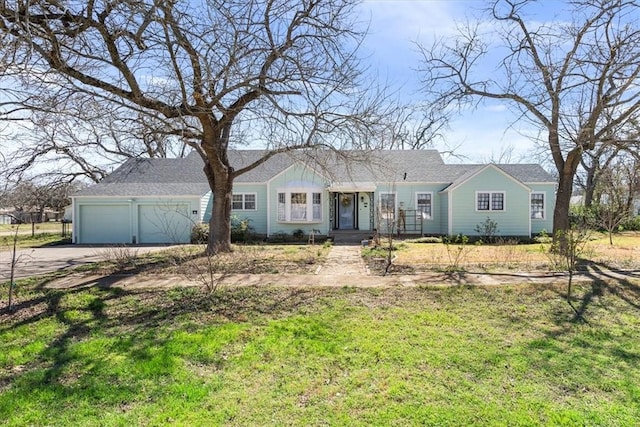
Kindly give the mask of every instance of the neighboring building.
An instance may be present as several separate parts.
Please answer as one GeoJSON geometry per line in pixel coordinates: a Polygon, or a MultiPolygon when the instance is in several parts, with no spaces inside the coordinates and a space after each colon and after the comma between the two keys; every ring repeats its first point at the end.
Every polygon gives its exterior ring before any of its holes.
{"type": "Polygon", "coordinates": [[[0,224],[5,225],[12,224],[13,222],[13,218],[11,214],[5,213],[0,210],[0,224]]]}
{"type": "MultiPolygon", "coordinates": [[[[232,215],[249,219],[255,233],[266,236],[300,230],[332,236],[337,230],[384,231],[389,225],[398,226],[403,234],[446,235],[477,235],[476,226],[491,218],[503,236],[530,236],[545,230],[551,232],[556,182],[541,166],[535,164],[485,165],[446,165],[436,150],[363,151],[323,152],[312,161],[302,161],[306,153],[276,155],[254,169],[236,178],[233,189],[232,215]]],[[[212,199],[200,157],[194,152],[184,159],[130,159],[100,183],[84,189],[73,196],[73,243],[89,244],[150,243],[183,243],[189,241],[191,228],[195,223],[208,222],[211,216],[212,199]]],[[[239,150],[228,153],[235,170],[257,161],[265,152],[260,150],[239,150]]]]}

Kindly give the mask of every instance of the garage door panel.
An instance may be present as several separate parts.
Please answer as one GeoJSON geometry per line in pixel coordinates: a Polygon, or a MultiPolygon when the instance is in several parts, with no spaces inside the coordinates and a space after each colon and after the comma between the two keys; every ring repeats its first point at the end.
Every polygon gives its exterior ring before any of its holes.
{"type": "Polygon", "coordinates": [[[122,205],[81,205],[79,213],[80,217],[80,230],[79,243],[92,244],[122,244],[131,243],[131,231],[130,210],[129,205],[124,204],[122,205]]]}
{"type": "Polygon", "coordinates": [[[186,204],[164,205],[163,206],[153,205],[142,205],[138,206],[138,219],[139,243],[187,243],[190,241],[191,225],[191,219],[189,215],[189,206],[186,204]]]}

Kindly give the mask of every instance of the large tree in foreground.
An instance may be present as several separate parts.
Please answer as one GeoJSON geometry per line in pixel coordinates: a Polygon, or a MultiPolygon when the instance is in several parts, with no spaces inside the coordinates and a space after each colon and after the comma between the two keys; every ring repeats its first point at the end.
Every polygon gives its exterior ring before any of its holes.
{"type": "MultiPolygon", "coordinates": [[[[230,251],[231,192],[234,178],[259,165],[277,153],[322,145],[336,146],[336,141],[352,140],[359,135],[339,136],[338,132],[368,129],[363,124],[374,115],[373,105],[377,100],[367,101],[357,84],[361,73],[355,52],[362,36],[353,20],[354,0],[212,0],[178,1],[128,0],[76,2],[46,0],[0,1],[0,34],[13,51],[13,67],[19,67],[29,84],[39,84],[46,93],[55,92],[55,99],[91,101],[105,106],[103,111],[127,111],[145,126],[151,126],[155,135],[175,136],[198,152],[204,161],[204,169],[214,196],[208,252],[230,251]],[[228,150],[244,143],[267,150],[263,159],[236,171],[229,162],[228,150]]],[[[20,101],[36,111],[52,109],[51,99],[29,96],[20,101]]]]}
{"type": "Polygon", "coordinates": [[[575,174],[584,154],[600,146],[622,143],[618,137],[626,124],[640,113],[640,90],[638,84],[640,69],[640,4],[630,0],[591,0],[566,2],[567,14],[557,17],[550,23],[533,14],[535,2],[526,0],[497,0],[488,12],[489,23],[460,27],[458,37],[439,41],[432,46],[420,48],[424,58],[423,76],[427,93],[437,99],[444,107],[491,99],[503,101],[513,107],[545,136],[544,143],[553,160],[559,179],[554,218],[554,231],[566,230],[569,225],[568,210],[575,174]]]}

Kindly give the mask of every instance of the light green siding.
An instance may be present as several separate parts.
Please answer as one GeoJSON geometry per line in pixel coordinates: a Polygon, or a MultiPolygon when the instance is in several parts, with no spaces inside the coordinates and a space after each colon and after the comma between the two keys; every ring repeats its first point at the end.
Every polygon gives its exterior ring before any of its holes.
{"type": "Polygon", "coordinates": [[[237,194],[243,193],[256,195],[256,210],[232,210],[232,217],[235,217],[240,220],[249,219],[249,224],[252,228],[253,232],[262,235],[267,235],[267,219],[268,205],[266,188],[267,188],[266,184],[234,184],[232,193],[237,194]]]}
{"type": "Polygon", "coordinates": [[[449,234],[448,230],[449,224],[449,193],[440,193],[438,199],[439,197],[440,209],[440,230],[438,234],[449,234]]]}
{"type": "MultiPolygon", "coordinates": [[[[454,234],[477,235],[476,226],[485,222],[488,217],[497,223],[500,236],[527,236],[544,230],[551,231],[555,192],[555,184],[523,184],[494,167],[489,166],[467,181],[447,189],[448,183],[377,183],[373,201],[367,205],[375,212],[374,226],[384,232],[386,221],[377,218],[381,193],[392,193],[396,194],[395,218],[400,219],[399,211],[401,207],[406,213],[406,230],[400,230],[404,234],[454,234]],[[505,211],[477,211],[476,192],[504,192],[505,211]],[[541,219],[531,219],[531,192],[541,192],[545,194],[545,217],[541,219]],[[417,196],[420,192],[431,194],[431,218],[424,218],[421,225],[417,213],[417,196]]],[[[323,234],[329,234],[333,227],[330,206],[334,201],[327,189],[330,181],[302,165],[294,165],[267,183],[235,183],[233,193],[256,194],[256,210],[233,210],[231,214],[240,219],[249,219],[254,231],[259,234],[291,233],[301,228],[305,234],[317,229],[323,234]],[[320,192],[322,199],[322,219],[318,221],[302,221],[296,222],[278,221],[278,191],[300,191],[306,188],[310,192],[320,192]]],[[[205,196],[201,201],[200,210],[206,223],[211,214],[211,197],[205,196]]],[[[360,208],[359,223],[361,230],[368,229],[368,215],[360,208]]]]}
{"type": "Polygon", "coordinates": [[[551,235],[553,228],[553,213],[555,205],[555,184],[529,184],[529,186],[532,190],[532,192],[537,192],[545,194],[544,201],[545,201],[544,208],[544,219],[531,218],[531,230],[533,235],[538,234],[543,231],[547,232],[551,235]]]}
{"type": "MultiPolygon", "coordinates": [[[[442,234],[442,199],[439,195],[445,184],[400,183],[393,185],[378,183],[375,199],[377,205],[379,202],[379,194],[391,192],[396,194],[396,215],[401,208],[406,212],[406,229],[401,230],[402,233],[411,234],[442,234]],[[431,218],[422,218],[418,215],[417,196],[418,193],[426,193],[431,195],[431,218]]],[[[375,222],[380,222],[381,227],[384,231],[384,221],[377,221],[375,222]]]]}
{"type": "Polygon", "coordinates": [[[489,218],[496,222],[499,235],[514,236],[529,236],[530,200],[530,189],[493,167],[488,167],[470,179],[450,191],[449,200],[452,205],[452,234],[462,234],[472,236],[480,234],[475,230],[477,225],[484,223],[489,218]],[[476,206],[476,192],[504,192],[504,211],[477,211],[476,206]]]}
{"type": "Polygon", "coordinates": [[[283,233],[291,234],[295,230],[302,229],[305,234],[309,233],[313,230],[318,230],[322,234],[328,234],[330,231],[330,221],[329,208],[330,204],[329,193],[327,189],[328,183],[327,179],[307,168],[302,165],[294,165],[273,179],[268,184],[268,192],[269,204],[268,209],[269,215],[268,234],[283,233]],[[322,221],[290,222],[286,222],[278,221],[278,191],[288,191],[292,189],[297,190],[312,188],[316,191],[321,193],[322,213],[322,221]]]}

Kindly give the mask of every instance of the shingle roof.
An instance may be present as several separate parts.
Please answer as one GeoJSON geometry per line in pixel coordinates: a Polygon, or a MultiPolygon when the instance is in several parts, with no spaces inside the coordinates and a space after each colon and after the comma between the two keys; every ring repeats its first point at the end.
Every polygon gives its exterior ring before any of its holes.
{"type": "Polygon", "coordinates": [[[538,164],[498,164],[497,167],[521,181],[527,183],[547,183],[556,181],[551,174],[546,171],[538,164]]]}
{"type": "Polygon", "coordinates": [[[193,159],[183,159],[130,159],[99,183],[79,191],[75,196],[121,196],[125,197],[144,196],[202,196],[210,190],[205,176],[202,167],[193,167],[193,159]]]}
{"type": "MultiPolygon", "coordinates": [[[[235,183],[259,183],[268,181],[297,162],[302,162],[334,182],[391,182],[454,183],[462,181],[486,166],[478,164],[460,165],[445,165],[437,150],[326,151],[283,153],[275,155],[257,167],[237,177],[235,183]]],[[[130,159],[101,182],[78,192],[75,196],[201,196],[210,190],[204,173],[202,159],[194,152],[183,159],[130,159]]],[[[537,164],[495,165],[521,182],[554,182],[553,177],[537,164]]],[[[237,170],[261,159],[267,152],[263,150],[230,150],[229,155],[230,164],[237,170]]]]}

